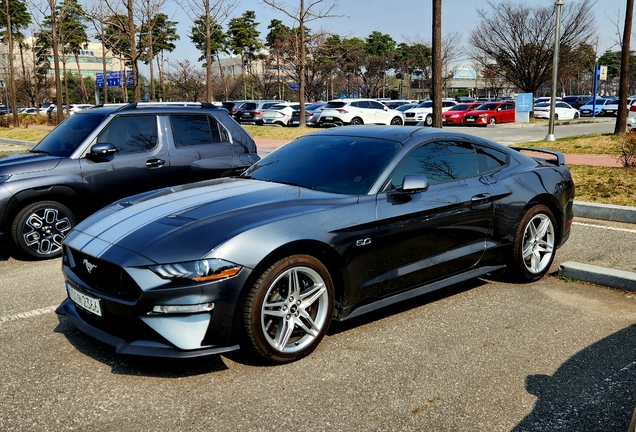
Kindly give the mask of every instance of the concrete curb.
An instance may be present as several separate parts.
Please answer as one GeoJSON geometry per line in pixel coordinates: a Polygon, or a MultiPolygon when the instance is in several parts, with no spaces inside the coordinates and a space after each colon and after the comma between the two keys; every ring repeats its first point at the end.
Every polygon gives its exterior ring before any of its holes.
{"type": "Polygon", "coordinates": [[[36,142],[19,140],[10,139],[4,138],[0,138],[0,144],[9,145],[18,145],[31,147],[35,146],[36,142]]]}
{"type": "Polygon", "coordinates": [[[636,273],[602,267],[574,262],[564,262],[559,267],[558,273],[560,277],[565,277],[588,282],[617,289],[636,291],[636,273]]]}
{"type": "Polygon", "coordinates": [[[586,218],[628,223],[636,224],[636,207],[612,205],[610,204],[602,204],[574,201],[573,211],[576,217],[586,218]]]}

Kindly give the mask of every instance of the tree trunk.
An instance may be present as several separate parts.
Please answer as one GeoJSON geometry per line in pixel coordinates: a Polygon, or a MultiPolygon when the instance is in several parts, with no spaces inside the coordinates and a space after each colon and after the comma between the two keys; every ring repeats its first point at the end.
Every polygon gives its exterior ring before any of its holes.
{"type": "Polygon", "coordinates": [[[627,115],[626,110],[629,87],[630,42],[633,16],[634,0],[627,0],[626,5],[625,23],[623,33],[623,38],[621,50],[621,65],[619,91],[619,105],[614,133],[619,134],[625,133],[626,129],[626,119],[627,115]]]}
{"type": "MultiPolygon", "coordinates": [[[[84,104],[89,102],[87,90],[82,76],[80,63],[79,60],[79,55],[77,52],[74,54],[75,58],[78,72],[78,76],[80,83],[80,87],[82,94],[84,104]]],[[[67,108],[69,108],[68,105],[67,108]]]]}
{"type": "Polygon", "coordinates": [[[300,0],[299,18],[300,47],[300,56],[299,79],[299,90],[300,108],[299,127],[305,127],[306,123],[305,112],[306,112],[305,103],[305,71],[306,67],[305,62],[305,35],[304,16],[305,12],[304,5],[304,0],[300,0]]]}
{"type": "Polygon", "coordinates": [[[433,20],[432,51],[432,64],[433,118],[433,127],[442,127],[442,67],[442,57],[441,52],[442,45],[441,30],[442,0],[433,0],[433,20]]]}

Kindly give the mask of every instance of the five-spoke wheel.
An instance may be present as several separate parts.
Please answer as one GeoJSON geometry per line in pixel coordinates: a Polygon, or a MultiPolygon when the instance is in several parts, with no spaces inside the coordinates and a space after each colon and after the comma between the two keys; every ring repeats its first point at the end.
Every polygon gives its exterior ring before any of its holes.
{"type": "Polygon", "coordinates": [[[313,351],[325,334],[331,321],[334,299],[333,285],[329,273],[323,264],[315,258],[305,255],[294,255],[279,261],[264,272],[256,282],[247,296],[243,321],[245,334],[252,348],[263,358],[274,363],[284,363],[294,361],[307,355],[313,351]]]}
{"type": "Polygon", "coordinates": [[[549,208],[543,205],[537,205],[529,210],[522,219],[517,231],[514,242],[514,250],[513,254],[516,273],[522,280],[529,281],[534,281],[539,279],[545,275],[551,266],[556,250],[556,237],[555,220],[553,215],[549,208]]]}

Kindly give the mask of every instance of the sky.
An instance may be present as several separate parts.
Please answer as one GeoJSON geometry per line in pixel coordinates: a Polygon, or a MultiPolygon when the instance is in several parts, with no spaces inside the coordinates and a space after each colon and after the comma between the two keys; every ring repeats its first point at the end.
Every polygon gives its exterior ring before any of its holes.
{"type": "MultiPolygon", "coordinates": [[[[339,6],[331,12],[338,17],[313,21],[307,25],[314,31],[323,30],[339,34],[345,37],[359,37],[363,39],[373,31],[389,34],[396,42],[431,41],[432,0],[339,0],[339,6]]],[[[488,4],[481,0],[442,0],[442,35],[459,32],[463,37],[462,43],[466,43],[468,36],[478,20],[477,9],[488,9],[488,4]]],[[[615,44],[617,27],[617,17],[620,12],[622,29],[626,0],[596,0],[594,9],[599,36],[598,56],[608,49],[618,49],[615,44]]],[[[188,36],[191,23],[185,12],[173,2],[186,3],[181,0],[168,0],[164,12],[178,22],[177,28],[181,39],[176,43],[177,49],[171,53],[166,54],[168,61],[189,59],[193,64],[201,55],[194,47],[188,36]]],[[[259,23],[260,39],[264,40],[269,30],[267,28],[272,19],[278,19],[291,28],[295,24],[292,19],[258,0],[240,0],[238,6],[230,18],[241,16],[246,10],[253,10],[259,23]]],[[[555,0],[524,0],[541,5],[554,6],[555,0]]],[[[289,6],[292,11],[298,8],[299,0],[279,0],[289,6]]],[[[576,1],[565,0],[564,10],[576,1]]],[[[324,0],[323,5],[332,4],[332,0],[324,0]]],[[[494,4],[512,0],[493,0],[494,4]]],[[[227,29],[227,23],[223,23],[223,29],[227,29]]]]}

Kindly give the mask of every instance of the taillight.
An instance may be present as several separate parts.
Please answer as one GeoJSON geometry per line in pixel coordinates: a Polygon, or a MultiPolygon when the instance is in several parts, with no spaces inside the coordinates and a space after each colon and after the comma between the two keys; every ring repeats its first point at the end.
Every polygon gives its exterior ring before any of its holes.
{"type": "Polygon", "coordinates": [[[253,112],[253,115],[260,115],[263,113],[259,112],[253,112]]]}
{"type": "Polygon", "coordinates": [[[629,111],[632,112],[636,112],[636,104],[634,105],[630,105],[629,111]]]}
{"type": "Polygon", "coordinates": [[[345,114],[348,112],[344,109],[336,109],[337,112],[341,114],[345,114]]]}

